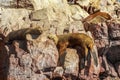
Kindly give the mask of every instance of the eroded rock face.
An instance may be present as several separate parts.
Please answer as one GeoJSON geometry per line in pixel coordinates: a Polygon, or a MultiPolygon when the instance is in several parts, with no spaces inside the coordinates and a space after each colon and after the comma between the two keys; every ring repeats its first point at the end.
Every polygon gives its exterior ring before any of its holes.
{"type": "MultiPolygon", "coordinates": [[[[8,78],[11,79],[16,79],[20,80],[20,79],[24,80],[28,79],[43,79],[58,78],[65,79],[63,78],[70,79],[75,79],[82,78],[78,75],[80,72],[80,67],[78,67],[84,64],[81,64],[79,59],[80,59],[79,55],[75,49],[69,49],[69,48],[66,50],[67,54],[62,57],[63,61],[62,59],[63,67],[62,65],[60,69],[58,66],[57,67],[59,55],[56,47],[53,41],[48,39],[47,38],[46,34],[42,33],[44,34],[39,35],[37,38],[33,39],[34,34],[26,34],[26,39],[18,40],[13,40],[11,43],[7,44],[7,48],[9,53],[9,65],[8,78]]],[[[92,73],[94,70],[94,66],[92,66],[92,68],[86,72],[90,73],[88,72],[90,71],[92,73]]],[[[89,76],[91,77],[93,76],[91,75],[89,76]]],[[[88,67],[87,69],[89,69],[88,67]]],[[[94,78],[90,78],[92,79],[94,78]]],[[[89,66],[90,68],[90,65],[89,66]]]]}
{"type": "Polygon", "coordinates": [[[0,60],[1,58],[0,65],[0,80],[6,80],[8,76],[8,80],[60,80],[64,79],[65,80],[77,80],[81,79],[90,80],[96,80],[99,78],[103,80],[111,80],[109,79],[119,80],[118,75],[120,78],[119,69],[119,57],[120,49],[119,51],[120,43],[120,39],[119,41],[120,33],[119,29],[120,27],[119,21],[120,15],[120,10],[119,12],[120,7],[120,3],[116,2],[115,1],[115,0],[81,0],[30,0],[34,7],[34,11],[30,10],[22,9],[12,9],[0,8],[0,29],[1,27],[3,33],[6,36],[12,31],[23,29],[23,28],[38,27],[45,29],[47,31],[42,31],[48,33],[44,35],[42,35],[36,39],[32,39],[29,35],[27,39],[19,40],[14,40],[9,44],[4,45],[4,41],[1,41],[1,35],[0,38],[0,60]],[[71,49],[67,48],[66,53],[62,62],[64,66],[57,66],[57,64],[59,56],[57,49],[53,41],[50,40],[46,38],[47,35],[51,33],[55,34],[76,33],[82,33],[80,32],[86,33],[86,26],[88,26],[88,31],[90,31],[91,32],[98,50],[99,60],[99,65],[101,66],[97,67],[93,66],[94,62],[91,58],[90,62],[91,64],[83,69],[83,73],[80,65],[84,66],[80,62],[80,55],[78,55],[81,51],[78,53],[75,49],[71,49]],[[86,24],[84,26],[82,20],[97,11],[105,12],[111,15],[113,19],[109,22],[104,16],[98,16],[91,20],[88,20],[86,24]],[[99,75],[99,68],[101,69],[99,75]],[[67,1],[69,1],[69,5],[68,3],[67,1]],[[86,76],[87,73],[87,78],[86,76]]]}
{"type": "Polygon", "coordinates": [[[54,43],[46,39],[41,40],[43,39],[40,39],[36,40],[31,40],[33,41],[29,40],[28,41],[27,45],[28,47],[28,51],[29,51],[31,56],[33,59],[34,62],[35,60],[36,66],[38,69],[42,69],[52,67],[56,67],[57,66],[58,56],[58,52],[55,45],[54,44],[54,43]]]}
{"type": "Polygon", "coordinates": [[[88,26],[87,28],[90,32],[91,30],[92,35],[94,38],[96,45],[98,49],[99,56],[103,56],[100,58],[101,68],[100,78],[103,79],[103,78],[106,79],[111,76],[117,78],[118,75],[117,75],[119,71],[116,71],[116,69],[118,70],[119,68],[117,62],[119,62],[119,45],[120,47],[119,38],[119,23],[112,21],[106,23],[104,23],[106,22],[97,24],[90,23],[85,25],[84,27],[88,26]],[[102,77],[101,75],[102,73],[102,77]]]}
{"type": "Polygon", "coordinates": [[[37,80],[37,79],[42,80],[40,79],[45,80],[49,79],[43,74],[40,73],[48,70],[49,71],[53,70],[52,68],[56,67],[57,65],[58,56],[58,52],[56,48],[56,47],[53,42],[49,40],[41,39],[41,40],[39,39],[40,42],[39,43],[35,43],[38,41],[31,40],[33,41],[27,40],[29,41],[13,41],[13,44],[8,46],[11,47],[13,46],[14,50],[12,52],[10,48],[9,49],[9,53],[10,51],[9,56],[10,54],[9,63],[10,63],[9,66],[10,66],[9,69],[8,78],[9,78],[8,80],[14,79],[21,80],[21,79],[24,80],[34,79],[37,80]]]}

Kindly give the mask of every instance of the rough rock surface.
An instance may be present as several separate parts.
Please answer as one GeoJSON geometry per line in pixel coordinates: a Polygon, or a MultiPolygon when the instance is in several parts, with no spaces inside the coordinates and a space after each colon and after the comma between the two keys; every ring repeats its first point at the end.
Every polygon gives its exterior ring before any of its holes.
{"type": "Polygon", "coordinates": [[[9,79],[14,78],[16,80],[27,80],[32,79],[32,80],[36,79],[35,80],[39,79],[40,80],[44,80],[45,78],[45,80],[48,78],[42,73],[48,71],[53,71],[54,67],[58,66],[57,65],[58,56],[58,52],[53,42],[48,40],[49,41],[44,40],[43,42],[42,39],[40,43],[36,41],[32,40],[33,41],[29,40],[27,42],[25,41],[14,41],[12,45],[8,46],[10,47],[13,46],[15,50],[13,51],[12,52],[10,48],[10,56],[9,60],[10,60],[9,66],[10,64],[9,71],[9,79]]]}
{"type": "Polygon", "coordinates": [[[105,79],[106,80],[107,78],[110,79],[107,77],[111,77],[110,76],[115,79],[115,77],[116,79],[119,73],[118,68],[119,70],[119,52],[120,54],[119,49],[120,44],[119,41],[120,41],[119,38],[119,26],[120,24],[116,22],[112,21],[109,22],[103,22],[98,24],[88,23],[90,24],[84,23],[88,25],[85,25],[85,27],[87,26],[88,31],[91,31],[93,37],[94,37],[96,45],[98,49],[99,56],[103,57],[101,59],[100,57],[101,68],[101,72],[100,77],[101,79],[105,79]]]}
{"type": "Polygon", "coordinates": [[[22,2],[22,0],[16,0],[19,1],[14,8],[13,4],[15,4],[11,0],[11,3],[9,7],[8,7],[2,3],[2,7],[0,4],[0,60],[0,80],[78,80],[82,79],[87,80],[119,80],[120,78],[120,60],[119,56],[120,50],[120,13],[120,2],[117,2],[117,0],[30,0],[28,1],[26,0],[22,2]],[[82,51],[80,47],[76,48],[67,48],[65,54],[62,59],[64,59],[62,61],[63,65],[61,66],[56,65],[58,64],[59,54],[56,46],[53,41],[48,39],[46,35],[52,34],[79,33],[90,33],[86,31],[90,31],[93,35],[90,35],[94,40],[96,46],[95,48],[98,52],[99,62],[99,66],[95,67],[94,62],[92,56],[89,60],[89,65],[88,65],[84,67],[84,60],[80,58],[80,52],[82,51]],[[25,28],[30,28],[33,27],[39,27],[43,30],[43,34],[39,35],[26,35],[26,40],[16,39],[9,43],[5,43],[4,39],[10,32],[18,30],[25,28]],[[103,19],[106,17],[99,16],[89,20],[90,21],[85,21],[83,22],[84,19],[90,15],[95,13],[99,11],[104,12],[105,12],[109,14],[112,18],[111,20],[103,19]],[[31,5],[33,6],[34,10],[28,8],[27,6],[32,6],[31,5]],[[23,9],[19,8],[23,6],[23,9]],[[36,38],[34,37],[39,36],[36,38]]]}
{"type": "MultiPolygon", "coordinates": [[[[72,49],[74,50],[68,48],[67,50],[66,48],[65,61],[63,61],[64,63],[64,67],[66,75],[67,74],[71,74],[75,76],[78,76],[79,70],[79,57],[76,50],[72,49]],[[71,58],[71,56],[72,56],[72,57],[71,58]],[[72,64],[74,65],[71,65],[72,64]]],[[[64,59],[63,57],[62,59],[64,59]]]]}
{"type": "Polygon", "coordinates": [[[21,29],[23,28],[21,27],[28,28],[30,26],[30,22],[29,17],[30,11],[29,10],[21,9],[3,9],[1,12],[1,23],[0,21],[1,25],[0,23],[1,28],[5,31],[3,31],[6,36],[9,32],[16,30],[21,29]],[[8,14],[9,12],[9,16],[8,14]]]}

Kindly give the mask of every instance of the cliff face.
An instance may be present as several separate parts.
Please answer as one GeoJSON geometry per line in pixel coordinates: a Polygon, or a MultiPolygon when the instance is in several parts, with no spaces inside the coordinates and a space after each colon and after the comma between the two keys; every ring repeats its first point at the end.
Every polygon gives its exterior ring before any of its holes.
{"type": "Polygon", "coordinates": [[[11,1],[11,5],[7,6],[3,4],[0,8],[0,65],[0,80],[63,80],[78,80],[82,79],[89,80],[119,80],[120,74],[119,68],[120,62],[119,58],[120,48],[120,3],[115,0],[95,0],[97,1],[91,0],[30,0],[26,2],[23,0],[16,0],[20,2],[16,4],[16,3],[11,1]],[[94,50],[98,52],[97,56],[98,56],[99,65],[97,66],[94,65],[93,57],[89,58],[89,64],[84,68],[84,59],[81,58],[81,54],[82,50],[80,46],[76,46],[75,48],[67,48],[66,51],[62,57],[62,65],[58,66],[59,53],[53,41],[46,37],[50,34],[65,34],[68,33],[83,33],[87,34],[92,37],[95,43],[94,50]],[[36,34],[36,31],[29,30],[29,29],[33,28],[40,29],[42,33],[40,34],[36,34]],[[10,33],[12,37],[13,39],[10,41],[6,42],[6,38],[10,33]],[[23,30],[27,28],[28,30],[23,30]],[[11,34],[14,30],[15,32],[11,34]]]}

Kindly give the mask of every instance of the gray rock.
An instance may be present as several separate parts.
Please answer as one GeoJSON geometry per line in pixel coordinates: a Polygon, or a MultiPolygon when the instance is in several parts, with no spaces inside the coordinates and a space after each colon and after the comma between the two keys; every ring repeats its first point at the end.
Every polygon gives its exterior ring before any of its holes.
{"type": "Polygon", "coordinates": [[[47,9],[40,9],[42,10],[38,10],[31,13],[30,18],[30,19],[34,21],[38,21],[46,19],[48,19],[47,14],[47,9]]]}

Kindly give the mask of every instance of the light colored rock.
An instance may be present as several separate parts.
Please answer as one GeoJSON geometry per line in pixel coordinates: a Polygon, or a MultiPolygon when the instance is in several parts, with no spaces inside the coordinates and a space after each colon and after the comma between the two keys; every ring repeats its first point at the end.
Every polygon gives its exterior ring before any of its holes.
{"type": "MultiPolygon", "coordinates": [[[[83,18],[87,17],[88,15],[89,14],[82,9],[81,8],[80,6],[74,5],[69,5],[67,4],[67,0],[60,0],[54,1],[56,0],[48,1],[50,0],[42,1],[38,0],[38,2],[34,2],[37,4],[35,6],[39,7],[38,8],[34,10],[47,9],[47,12],[44,14],[47,14],[49,20],[56,20],[60,22],[61,23],[65,23],[67,21],[73,21],[72,18],[75,20],[81,20],[83,18]],[[42,2],[42,6],[41,5],[37,5],[39,1],[41,4],[42,2]],[[45,7],[42,7],[43,5],[45,7]],[[49,5],[46,5],[47,4],[49,5]]],[[[36,0],[32,0],[34,1],[36,0]]]]}
{"type": "Polygon", "coordinates": [[[31,80],[51,80],[49,79],[45,76],[46,75],[41,74],[35,74],[30,77],[32,77],[31,80]]]}
{"type": "Polygon", "coordinates": [[[42,9],[40,10],[39,10],[32,12],[30,16],[31,20],[38,20],[36,21],[40,20],[39,21],[44,19],[48,19],[47,13],[47,9],[42,9]]]}
{"type": "Polygon", "coordinates": [[[23,28],[24,27],[25,28],[30,26],[29,15],[30,11],[23,9],[4,9],[3,11],[2,9],[1,16],[1,21],[0,28],[1,26],[4,30],[7,26],[8,31],[6,32],[9,32],[13,30],[17,30],[23,28]]]}
{"type": "Polygon", "coordinates": [[[100,1],[102,0],[90,0],[90,4],[94,7],[98,9],[100,8],[100,1]]]}
{"type": "MultiPolygon", "coordinates": [[[[71,18],[71,13],[69,7],[69,5],[68,5],[66,0],[56,0],[58,1],[52,0],[53,1],[49,0],[45,0],[47,1],[43,1],[39,2],[43,4],[44,6],[44,3],[48,2],[47,3],[48,5],[45,4],[46,7],[41,7],[41,8],[36,10],[32,13],[33,17],[33,19],[38,20],[39,19],[40,21],[42,17],[42,19],[48,18],[45,20],[48,20],[51,24],[52,25],[53,25],[52,22],[57,21],[58,21],[58,25],[56,26],[62,25],[60,26],[65,26],[63,24],[68,22],[69,21],[73,20],[71,18]]],[[[39,7],[42,5],[38,6],[39,7]]],[[[37,0],[39,1],[41,0],[37,0]]]]}
{"type": "Polygon", "coordinates": [[[97,9],[101,8],[100,7],[100,0],[78,0],[75,2],[82,6],[85,7],[83,6],[87,6],[91,5],[91,6],[96,8],[97,9]]]}
{"type": "Polygon", "coordinates": [[[2,6],[1,8],[0,6],[0,21],[1,19],[1,14],[3,10],[2,6]]]}
{"type": "Polygon", "coordinates": [[[101,0],[99,4],[100,6],[100,11],[109,13],[113,18],[114,15],[114,11],[115,7],[114,4],[116,0],[101,0]]]}
{"type": "Polygon", "coordinates": [[[59,74],[61,77],[63,75],[64,71],[65,70],[61,67],[56,67],[56,70],[55,68],[54,73],[59,74]]]}
{"type": "Polygon", "coordinates": [[[62,55],[62,58],[60,58],[64,60],[64,65],[65,73],[70,74],[77,76],[78,75],[79,67],[79,57],[76,50],[68,48],[66,49],[66,53],[63,57],[62,55]],[[65,57],[65,61],[63,58],[64,56],[65,57]]]}
{"type": "Polygon", "coordinates": [[[82,6],[88,6],[90,2],[90,0],[78,0],[75,2],[82,6]]]}
{"type": "MultiPolygon", "coordinates": [[[[115,2],[117,3],[113,6],[115,6],[115,10],[116,12],[115,11],[116,17],[120,19],[120,2],[115,2]]],[[[119,21],[120,21],[120,20],[119,19],[119,21]]]]}
{"type": "Polygon", "coordinates": [[[83,25],[84,24],[80,21],[74,21],[70,23],[69,26],[69,33],[81,33],[82,31],[85,32],[83,25]]]}
{"type": "Polygon", "coordinates": [[[89,14],[79,6],[77,5],[71,5],[70,8],[72,16],[71,14],[71,16],[73,20],[77,20],[77,21],[82,19],[88,16],[89,16],[89,14]]]}
{"type": "Polygon", "coordinates": [[[54,0],[44,0],[46,1],[38,0],[30,0],[34,7],[34,10],[40,10],[41,9],[50,7],[56,5],[56,6],[61,6],[62,4],[60,3],[64,3],[67,4],[67,0],[56,0],[58,1],[54,0]],[[59,4],[60,5],[58,5],[58,4],[59,4]]]}

